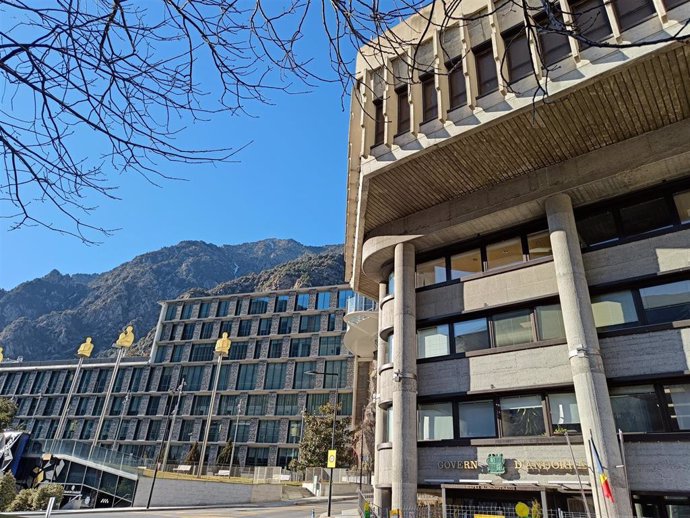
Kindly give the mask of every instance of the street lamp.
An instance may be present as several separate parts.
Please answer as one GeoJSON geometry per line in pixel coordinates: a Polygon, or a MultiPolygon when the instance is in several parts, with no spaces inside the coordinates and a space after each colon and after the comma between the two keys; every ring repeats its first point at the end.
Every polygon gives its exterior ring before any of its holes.
{"type": "MultiPolygon", "coordinates": [[[[335,403],[333,413],[333,420],[331,444],[331,450],[335,450],[335,438],[338,402],[339,373],[334,373],[322,371],[308,371],[304,374],[311,376],[321,375],[326,376],[336,376],[335,391],[335,403]]],[[[327,512],[327,516],[331,517],[332,492],[333,472],[334,468],[330,467],[329,488],[328,505],[327,512]]]]}

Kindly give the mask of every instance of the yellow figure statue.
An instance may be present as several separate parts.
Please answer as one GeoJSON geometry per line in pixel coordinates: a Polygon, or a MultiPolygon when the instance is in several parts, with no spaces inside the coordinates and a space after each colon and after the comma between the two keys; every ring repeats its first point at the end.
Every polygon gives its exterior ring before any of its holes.
{"type": "Polygon", "coordinates": [[[129,325],[124,332],[120,333],[118,340],[116,342],[116,346],[123,347],[127,348],[132,346],[134,339],[133,326],[129,325]]]}
{"type": "Polygon", "coordinates": [[[228,356],[231,344],[231,340],[228,337],[228,333],[223,331],[222,337],[216,341],[215,352],[222,356],[228,356]]]}
{"type": "Polygon", "coordinates": [[[77,352],[77,356],[81,358],[88,358],[91,356],[94,346],[92,342],[92,337],[86,337],[86,341],[81,344],[77,352]]]}
{"type": "Polygon", "coordinates": [[[0,347],[0,362],[2,362],[4,358],[4,348],[2,347],[0,347]]]}

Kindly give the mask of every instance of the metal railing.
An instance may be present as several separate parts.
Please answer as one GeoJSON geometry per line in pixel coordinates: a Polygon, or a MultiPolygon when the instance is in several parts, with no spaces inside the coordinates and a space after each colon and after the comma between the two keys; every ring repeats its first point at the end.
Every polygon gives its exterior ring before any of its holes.
{"type": "Polygon", "coordinates": [[[347,313],[357,312],[364,311],[377,311],[377,303],[373,300],[369,298],[359,294],[355,294],[355,295],[347,299],[347,313]]]}
{"type": "Polygon", "coordinates": [[[41,448],[43,452],[58,456],[63,455],[70,456],[77,459],[129,473],[136,474],[138,469],[142,464],[140,459],[131,455],[98,446],[92,449],[91,444],[72,440],[67,440],[47,439],[40,442],[41,448]]]}

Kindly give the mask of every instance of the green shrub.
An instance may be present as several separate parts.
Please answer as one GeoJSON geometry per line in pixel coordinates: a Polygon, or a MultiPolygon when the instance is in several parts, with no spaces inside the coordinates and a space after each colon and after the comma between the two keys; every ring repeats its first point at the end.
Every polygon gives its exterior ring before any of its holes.
{"type": "Polygon", "coordinates": [[[33,501],[33,510],[43,510],[47,508],[50,498],[55,496],[55,506],[57,507],[60,503],[63,497],[64,489],[62,485],[58,484],[51,484],[53,483],[41,485],[36,491],[33,501]]]}
{"type": "Polygon", "coordinates": [[[0,480],[0,511],[6,510],[7,508],[17,495],[16,481],[12,473],[7,472],[0,480]]]}
{"type": "Polygon", "coordinates": [[[16,496],[7,508],[6,511],[10,512],[29,511],[33,510],[34,497],[37,490],[35,489],[22,489],[16,496]]]}

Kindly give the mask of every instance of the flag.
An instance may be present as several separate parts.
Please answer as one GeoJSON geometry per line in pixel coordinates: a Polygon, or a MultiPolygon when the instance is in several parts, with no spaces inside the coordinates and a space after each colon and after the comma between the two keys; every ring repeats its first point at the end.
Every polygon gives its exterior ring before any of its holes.
{"type": "Polygon", "coordinates": [[[608,499],[612,502],[614,502],[614,499],[609,481],[607,475],[606,475],[597,450],[594,444],[593,439],[590,442],[592,456],[594,467],[600,483],[604,497],[608,499]]]}

